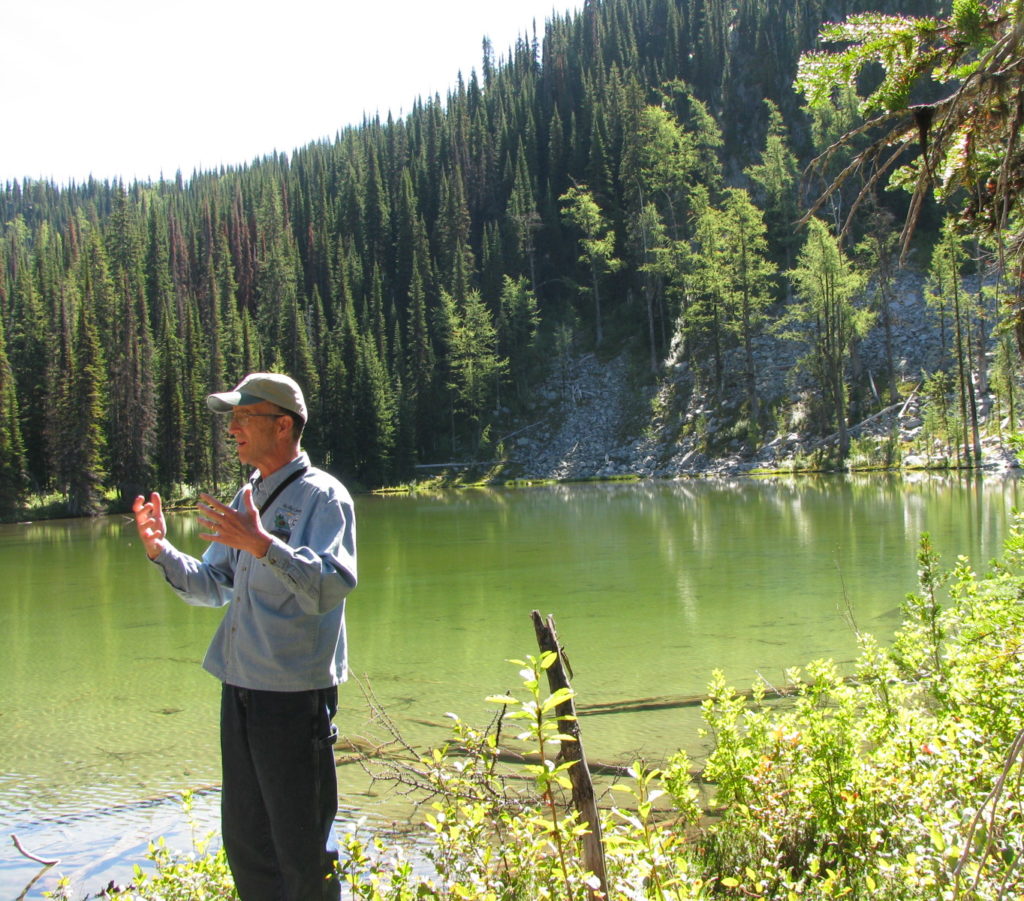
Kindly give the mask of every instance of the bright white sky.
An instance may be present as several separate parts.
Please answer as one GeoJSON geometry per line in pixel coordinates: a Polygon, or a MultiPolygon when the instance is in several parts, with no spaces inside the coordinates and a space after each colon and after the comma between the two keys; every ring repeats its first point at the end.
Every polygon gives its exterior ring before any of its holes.
{"type": "Polygon", "coordinates": [[[473,68],[480,76],[483,36],[490,37],[496,60],[506,58],[518,35],[531,35],[535,20],[539,40],[551,15],[581,8],[582,0],[178,0],[0,0],[0,31],[4,42],[0,75],[4,128],[0,141],[0,183],[28,177],[65,183],[89,178],[153,179],[246,163],[275,151],[287,153],[362,120],[364,113],[403,116],[418,97],[445,96],[461,71],[466,79],[473,68]]]}

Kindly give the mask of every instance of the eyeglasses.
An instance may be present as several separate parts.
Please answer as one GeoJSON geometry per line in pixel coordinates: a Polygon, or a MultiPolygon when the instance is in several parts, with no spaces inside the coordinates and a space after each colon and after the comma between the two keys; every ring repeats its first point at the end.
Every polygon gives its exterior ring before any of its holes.
{"type": "Polygon", "coordinates": [[[229,420],[230,425],[243,427],[247,426],[250,420],[257,417],[272,418],[279,418],[290,415],[285,413],[269,413],[239,412],[233,412],[229,420]]]}

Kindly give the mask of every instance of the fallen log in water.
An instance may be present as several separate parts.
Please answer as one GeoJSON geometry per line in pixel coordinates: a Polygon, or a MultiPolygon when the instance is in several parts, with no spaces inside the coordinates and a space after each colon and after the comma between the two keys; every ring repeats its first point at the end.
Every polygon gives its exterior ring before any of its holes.
{"type": "MultiPolygon", "coordinates": [[[[691,696],[668,696],[650,697],[592,704],[579,704],[576,709],[577,716],[593,716],[695,707],[701,707],[708,698],[706,694],[691,696]]],[[[772,689],[770,699],[781,699],[791,697],[795,691],[772,689]]],[[[754,689],[734,690],[734,695],[749,699],[754,696],[754,689]]]]}
{"type": "MultiPolygon", "coordinates": [[[[340,737],[338,745],[350,753],[335,753],[336,767],[373,759],[387,759],[408,756],[409,748],[391,743],[376,745],[368,740],[356,737],[340,737]]],[[[508,748],[499,747],[494,750],[494,755],[500,762],[518,765],[534,765],[540,763],[540,755],[536,752],[523,752],[508,748]]],[[[591,772],[602,775],[627,776],[629,767],[625,765],[598,761],[588,759],[588,766],[591,772]]],[[[447,747],[447,755],[454,757],[465,757],[473,753],[465,746],[454,744],[447,747]]],[[[699,776],[701,771],[693,770],[690,775],[699,776]]],[[[429,724],[440,727],[445,724],[429,724]]]]}

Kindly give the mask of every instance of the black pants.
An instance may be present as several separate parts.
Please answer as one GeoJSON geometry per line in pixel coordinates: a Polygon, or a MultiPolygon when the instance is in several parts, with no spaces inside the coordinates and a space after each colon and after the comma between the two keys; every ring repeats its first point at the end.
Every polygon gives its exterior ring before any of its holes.
{"type": "Polygon", "coordinates": [[[333,827],[338,805],[337,781],[333,751],[336,730],[331,721],[337,709],[337,688],[298,692],[258,691],[223,685],[221,709],[221,738],[223,775],[222,827],[225,850],[241,901],[337,901],[341,892],[335,869],[338,853],[333,827]]]}

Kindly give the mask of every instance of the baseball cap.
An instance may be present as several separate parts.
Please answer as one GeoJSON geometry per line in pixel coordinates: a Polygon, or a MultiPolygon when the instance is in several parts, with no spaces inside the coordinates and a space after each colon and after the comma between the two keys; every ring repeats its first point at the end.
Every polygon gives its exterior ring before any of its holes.
{"type": "Polygon", "coordinates": [[[287,375],[276,373],[253,373],[248,375],[231,391],[210,394],[207,398],[208,407],[216,413],[230,413],[234,407],[250,405],[263,401],[267,401],[299,416],[305,422],[307,418],[307,410],[301,389],[297,383],[287,375]]]}

